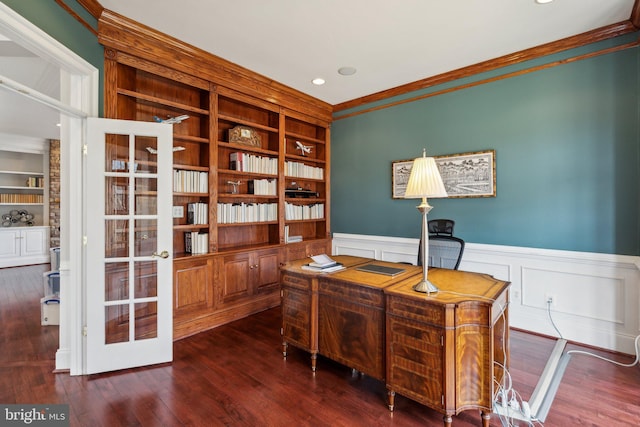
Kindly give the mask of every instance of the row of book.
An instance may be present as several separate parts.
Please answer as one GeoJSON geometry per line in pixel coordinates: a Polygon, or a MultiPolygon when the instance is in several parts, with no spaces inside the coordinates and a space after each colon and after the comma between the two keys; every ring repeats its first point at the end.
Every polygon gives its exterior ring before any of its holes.
{"type": "Polygon", "coordinates": [[[278,171],[278,159],[276,158],[258,156],[251,154],[240,152],[230,153],[230,169],[238,171],[265,174],[277,175],[278,171]]]}
{"type": "Polygon", "coordinates": [[[208,173],[206,172],[183,170],[174,170],[173,175],[173,192],[180,192],[208,193],[208,173]]]}
{"type": "Polygon", "coordinates": [[[303,241],[303,236],[301,235],[290,235],[290,229],[289,225],[285,225],[285,243],[292,243],[299,242],[303,241]]]}
{"type": "Polygon", "coordinates": [[[221,224],[258,222],[277,221],[277,203],[217,203],[217,223],[221,224]]]}
{"type": "Polygon", "coordinates": [[[26,183],[27,187],[38,188],[42,188],[44,185],[44,178],[42,177],[31,177],[27,178],[26,183]]]}
{"type": "Polygon", "coordinates": [[[320,219],[324,218],[324,204],[320,203],[307,205],[297,205],[289,203],[285,203],[285,220],[297,220],[316,219],[320,219]]]}
{"type": "Polygon", "coordinates": [[[187,203],[187,224],[208,224],[208,203],[195,202],[197,203],[187,203]]]}
{"type": "Polygon", "coordinates": [[[0,196],[0,203],[26,203],[30,204],[34,203],[43,203],[43,194],[20,194],[2,193],[0,196]]]}
{"type": "Polygon", "coordinates": [[[256,195],[271,195],[275,196],[277,193],[277,180],[273,179],[257,179],[255,180],[250,180],[247,182],[248,186],[248,193],[256,195]]]}
{"type": "Polygon", "coordinates": [[[299,162],[287,161],[285,164],[285,174],[286,176],[302,178],[323,179],[324,175],[324,170],[323,168],[306,165],[305,163],[299,162]]]}
{"type": "Polygon", "coordinates": [[[204,254],[208,253],[208,232],[194,232],[184,232],[185,246],[185,252],[193,254],[204,254]]]}

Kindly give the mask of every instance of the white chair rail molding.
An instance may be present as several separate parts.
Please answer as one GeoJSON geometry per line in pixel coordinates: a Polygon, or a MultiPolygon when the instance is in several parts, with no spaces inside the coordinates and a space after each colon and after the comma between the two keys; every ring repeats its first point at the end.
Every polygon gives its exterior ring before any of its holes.
{"type": "MultiPolygon", "coordinates": [[[[567,340],[629,354],[635,354],[634,339],[640,332],[640,257],[630,256],[495,245],[478,244],[467,242],[459,270],[486,273],[498,279],[511,282],[509,316],[511,327],[555,337],[560,335],[567,340]],[[550,316],[557,327],[557,332],[551,321],[550,316]]],[[[355,255],[387,261],[416,263],[419,239],[380,236],[333,233],[333,255],[355,255]]]]}

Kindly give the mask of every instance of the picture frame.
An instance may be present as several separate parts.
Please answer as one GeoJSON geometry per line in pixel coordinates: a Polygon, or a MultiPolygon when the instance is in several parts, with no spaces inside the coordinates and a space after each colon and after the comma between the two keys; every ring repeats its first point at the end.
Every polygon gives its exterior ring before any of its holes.
{"type": "Polygon", "coordinates": [[[254,147],[261,148],[261,140],[260,136],[254,129],[247,126],[239,125],[229,129],[229,142],[254,147]]]}
{"type": "Polygon", "coordinates": [[[413,165],[414,159],[408,160],[402,160],[392,161],[392,199],[403,199],[405,194],[411,170],[413,165]]]}
{"type": "MultiPolygon", "coordinates": [[[[496,197],[496,176],[495,149],[438,156],[433,156],[438,167],[449,198],[471,198],[496,197]]],[[[414,161],[414,159],[392,161],[392,199],[403,199],[414,161]]]]}
{"type": "Polygon", "coordinates": [[[433,156],[438,166],[443,182],[449,198],[473,198],[496,197],[496,175],[495,150],[483,150],[485,151],[470,152],[439,156],[433,156]]]}

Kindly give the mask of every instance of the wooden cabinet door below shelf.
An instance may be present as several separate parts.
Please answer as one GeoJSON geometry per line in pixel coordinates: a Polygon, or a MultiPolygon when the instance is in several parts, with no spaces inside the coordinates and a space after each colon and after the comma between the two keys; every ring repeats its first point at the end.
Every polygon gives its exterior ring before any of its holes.
{"type": "Polygon", "coordinates": [[[240,299],[250,296],[251,292],[251,281],[253,269],[251,267],[253,264],[251,253],[239,253],[222,256],[217,260],[219,276],[215,282],[217,288],[218,302],[223,305],[235,302],[240,299]]]}
{"type": "Polygon", "coordinates": [[[255,253],[255,262],[252,266],[254,267],[252,273],[254,276],[254,293],[264,292],[279,286],[280,278],[280,251],[276,249],[272,250],[266,250],[255,253]]]}
{"type": "Polygon", "coordinates": [[[213,263],[212,258],[202,258],[193,260],[189,259],[174,262],[174,314],[177,318],[191,315],[195,312],[207,310],[213,306],[212,290],[213,270],[213,263]]]}

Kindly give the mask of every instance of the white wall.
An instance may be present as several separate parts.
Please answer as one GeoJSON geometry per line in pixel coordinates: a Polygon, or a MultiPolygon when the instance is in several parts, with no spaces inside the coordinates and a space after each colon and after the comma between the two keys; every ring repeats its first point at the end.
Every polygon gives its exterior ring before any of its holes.
{"type": "MultiPolygon", "coordinates": [[[[459,269],[489,274],[498,279],[511,282],[510,293],[509,322],[511,327],[552,336],[559,336],[550,320],[546,297],[553,296],[555,303],[551,306],[550,315],[563,337],[568,340],[631,354],[635,354],[634,339],[640,332],[640,257],[479,244],[467,243],[459,269]]],[[[333,254],[363,256],[387,261],[416,263],[419,239],[333,233],[333,254]]]]}

